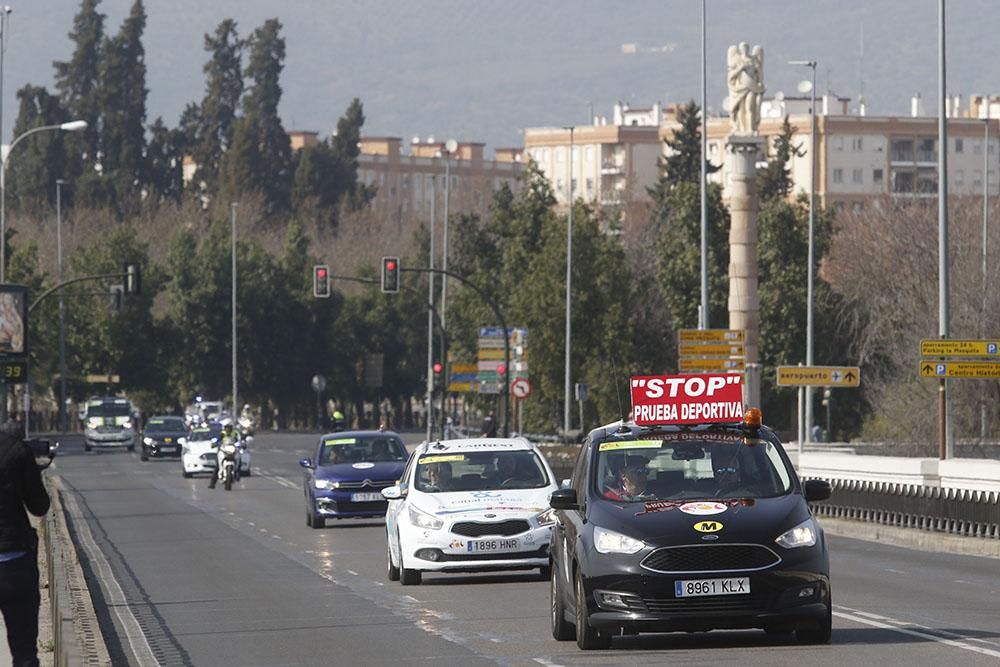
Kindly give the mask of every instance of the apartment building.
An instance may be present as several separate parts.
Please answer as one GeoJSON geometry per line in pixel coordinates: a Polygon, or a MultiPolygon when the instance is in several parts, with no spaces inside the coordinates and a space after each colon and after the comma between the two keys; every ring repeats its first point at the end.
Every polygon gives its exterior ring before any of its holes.
{"type": "Polygon", "coordinates": [[[377,194],[371,205],[376,212],[399,216],[415,216],[421,219],[429,219],[432,198],[437,197],[438,215],[443,215],[446,171],[450,181],[449,212],[486,212],[493,192],[505,183],[516,192],[518,188],[518,177],[525,169],[521,148],[496,148],[494,160],[485,158],[485,145],[477,142],[458,142],[456,150],[448,155],[444,142],[415,138],[410,142],[408,155],[403,152],[403,140],[398,137],[361,137],[358,173],[359,181],[377,188],[377,194]]]}
{"type": "MultiPolygon", "coordinates": [[[[849,98],[825,95],[816,98],[816,156],[810,156],[810,97],[777,97],[763,102],[759,132],[771,145],[780,134],[786,114],[795,131],[793,140],[799,151],[789,165],[796,194],[810,190],[812,163],[816,163],[816,194],[819,202],[839,210],[863,210],[865,203],[882,196],[922,198],[937,196],[937,118],[927,115],[918,96],[911,101],[911,116],[871,116],[852,111],[849,98]]],[[[571,161],[574,198],[607,207],[648,203],[647,188],[658,178],[658,160],[667,148],[664,141],[681,127],[676,120],[677,104],[636,109],[618,102],[613,109],[611,120],[596,116],[593,125],[573,127],[572,139],[568,127],[526,128],[524,152],[552,182],[559,205],[566,205],[571,161]]],[[[1000,97],[973,96],[964,110],[959,97],[949,101],[949,194],[959,196],[982,196],[985,178],[991,194],[1000,194],[1000,182],[997,159],[1000,155],[1000,97]],[[989,141],[984,137],[989,126],[989,141]]],[[[724,159],[725,144],[731,130],[729,117],[709,117],[707,125],[708,161],[723,167],[708,178],[725,186],[729,180],[724,159]]],[[[768,160],[764,151],[758,158],[762,165],[768,160]]]]}

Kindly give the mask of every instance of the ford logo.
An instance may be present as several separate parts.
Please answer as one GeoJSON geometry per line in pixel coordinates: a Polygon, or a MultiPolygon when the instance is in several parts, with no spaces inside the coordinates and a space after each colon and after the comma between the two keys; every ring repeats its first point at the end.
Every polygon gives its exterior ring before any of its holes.
{"type": "Polygon", "coordinates": [[[719,540],[719,536],[714,534],[706,534],[708,535],[703,535],[701,539],[707,541],[719,540]]]}
{"type": "Polygon", "coordinates": [[[485,514],[484,517],[487,518],[496,518],[497,515],[495,514],[489,513],[491,514],[485,514]]]}

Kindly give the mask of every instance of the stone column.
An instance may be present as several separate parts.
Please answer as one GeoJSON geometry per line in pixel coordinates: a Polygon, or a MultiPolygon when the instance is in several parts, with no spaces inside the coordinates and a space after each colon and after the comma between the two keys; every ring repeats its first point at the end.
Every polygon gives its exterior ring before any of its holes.
{"type": "Polygon", "coordinates": [[[733,135],[727,140],[726,163],[727,181],[725,188],[731,216],[729,274],[729,329],[745,330],[745,349],[747,369],[744,396],[746,406],[760,407],[760,330],[758,282],[758,234],[756,217],[758,205],[755,183],[756,160],[766,140],[762,137],[733,135]]]}

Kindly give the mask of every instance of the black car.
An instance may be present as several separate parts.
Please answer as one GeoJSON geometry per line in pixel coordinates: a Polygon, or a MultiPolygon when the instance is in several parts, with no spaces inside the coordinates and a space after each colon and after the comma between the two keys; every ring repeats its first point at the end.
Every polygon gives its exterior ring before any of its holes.
{"type": "Polygon", "coordinates": [[[147,461],[151,457],[161,457],[166,456],[179,457],[189,431],[186,422],[182,417],[170,416],[158,416],[150,418],[146,423],[141,438],[141,450],[140,457],[142,461],[147,461]]]}
{"type": "Polygon", "coordinates": [[[553,492],[550,503],[558,515],[551,543],[551,620],[554,639],[574,639],[582,649],[607,648],[615,634],[746,628],[762,628],[769,633],[793,633],[803,643],[829,643],[831,635],[831,594],[828,553],[824,534],[807,503],[829,498],[830,484],[819,480],[800,482],[776,434],[760,424],[758,410],[749,410],[745,424],[684,426],[637,426],[629,422],[592,430],[582,447],[569,486],[553,492]]]}

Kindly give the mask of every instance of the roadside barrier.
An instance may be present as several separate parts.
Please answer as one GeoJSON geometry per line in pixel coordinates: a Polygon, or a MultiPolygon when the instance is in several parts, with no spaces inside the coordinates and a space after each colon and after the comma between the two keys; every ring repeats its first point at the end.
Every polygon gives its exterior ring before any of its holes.
{"type": "Polygon", "coordinates": [[[42,524],[41,544],[47,556],[48,591],[52,620],[54,663],[55,667],[67,667],[80,665],[111,666],[111,659],[99,629],[89,590],[86,583],[76,550],[69,533],[61,497],[62,488],[58,477],[51,477],[48,484],[52,505],[42,524]]]}
{"type": "Polygon", "coordinates": [[[964,536],[1000,540],[1000,493],[993,492],[855,480],[829,479],[833,492],[829,500],[811,506],[816,515],[964,536]]]}

